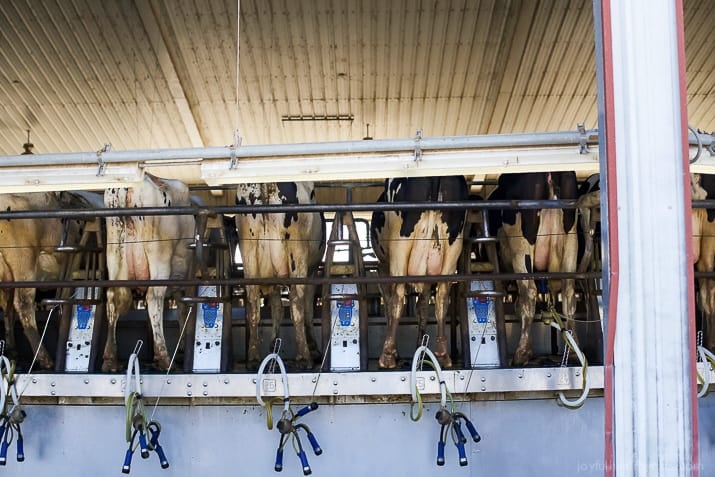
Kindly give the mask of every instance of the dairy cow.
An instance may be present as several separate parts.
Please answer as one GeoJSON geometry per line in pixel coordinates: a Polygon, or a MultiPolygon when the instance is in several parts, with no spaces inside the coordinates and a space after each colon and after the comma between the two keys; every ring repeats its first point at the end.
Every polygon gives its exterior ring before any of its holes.
{"type": "MultiPolygon", "coordinates": [[[[236,214],[236,224],[238,235],[238,243],[243,262],[245,278],[304,278],[315,275],[325,250],[325,221],[322,213],[310,212],[262,213],[257,209],[254,213],[236,214]]],[[[312,330],[315,285],[291,284],[289,288],[290,314],[295,330],[296,348],[295,366],[302,369],[312,368],[314,356],[319,354],[312,330]]],[[[240,205],[300,204],[314,204],[316,199],[312,182],[284,182],[282,183],[250,184],[238,184],[236,202],[240,205]]],[[[270,299],[273,322],[273,340],[277,337],[283,312],[280,300],[280,285],[247,285],[246,290],[246,312],[249,340],[247,354],[248,368],[256,368],[260,360],[260,338],[258,331],[260,316],[260,299],[262,295],[270,299]]]]}
{"type": "MultiPolygon", "coordinates": [[[[491,231],[497,230],[499,242],[499,255],[503,270],[517,273],[548,272],[575,272],[577,268],[577,255],[578,251],[576,215],[576,209],[543,208],[539,209],[511,209],[493,210],[488,213],[491,231]]],[[[532,200],[577,199],[577,180],[574,172],[556,172],[552,173],[533,173],[503,174],[499,177],[497,187],[489,196],[489,200],[532,200]]],[[[516,312],[521,322],[521,331],[519,343],[512,360],[512,365],[521,366],[527,363],[533,354],[530,338],[531,325],[534,318],[537,295],[537,287],[534,280],[517,280],[518,295],[516,303],[516,312]]],[[[549,291],[554,295],[560,291],[562,299],[562,311],[566,318],[568,328],[572,328],[576,306],[573,279],[549,280],[549,291]]]]}
{"type": "MultiPolygon", "coordinates": [[[[67,243],[77,243],[80,233],[80,223],[72,220],[67,221],[57,218],[42,218],[40,219],[20,219],[4,220],[0,222],[0,281],[5,282],[58,280],[64,279],[61,274],[69,255],[56,250],[64,238],[67,243]]],[[[37,355],[37,365],[47,370],[53,366],[53,361],[42,344],[35,317],[35,308],[36,288],[2,288],[0,292],[0,307],[3,311],[5,326],[5,337],[7,350],[12,351],[15,346],[14,337],[14,314],[17,313],[31,347],[37,355]]],[[[0,194],[0,210],[7,211],[55,210],[93,206],[80,195],[68,192],[56,193],[0,194]]]]}
{"type": "MultiPolygon", "coordinates": [[[[383,276],[414,276],[447,275],[455,273],[462,248],[462,238],[466,214],[465,210],[398,210],[391,211],[374,211],[371,222],[371,237],[374,250],[378,259],[378,273],[383,276]]],[[[391,203],[408,202],[424,202],[463,201],[468,199],[468,189],[464,176],[403,178],[385,180],[385,189],[378,201],[391,203]]],[[[396,341],[397,329],[404,307],[407,283],[390,283],[381,287],[386,308],[387,331],[379,363],[380,368],[395,368],[397,364],[397,350],[396,341]]],[[[451,359],[448,353],[445,322],[449,300],[450,282],[443,281],[436,285],[435,312],[437,323],[437,335],[434,353],[443,367],[451,367],[451,359]]],[[[418,337],[424,332],[427,306],[431,286],[424,283],[411,283],[419,296],[417,309],[419,328],[418,337]]]]}
{"type": "MultiPolygon", "coordinates": [[[[195,232],[195,218],[191,215],[164,215],[108,217],[106,221],[107,231],[106,252],[108,280],[148,280],[187,279],[193,268],[194,251],[190,248],[195,232]]],[[[163,179],[147,174],[141,186],[134,188],[115,188],[107,189],[104,196],[105,206],[109,208],[179,207],[192,205],[187,185],[177,180],[163,179]]],[[[150,286],[136,291],[145,294],[146,307],[152,330],[154,363],[158,369],[168,370],[170,362],[163,330],[163,319],[164,303],[167,292],[167,286],[150,286]]],[[[107,308],[108,334],[104,352],[103,371],[117,371],[120,367],[117,357],[116,326],[118,318],[129,310],[133,302],[132,290],[127,287],[110,287],[107,291],[107,308]]],[[[180,309],[179,320],[185,319],[180,309]]]]}

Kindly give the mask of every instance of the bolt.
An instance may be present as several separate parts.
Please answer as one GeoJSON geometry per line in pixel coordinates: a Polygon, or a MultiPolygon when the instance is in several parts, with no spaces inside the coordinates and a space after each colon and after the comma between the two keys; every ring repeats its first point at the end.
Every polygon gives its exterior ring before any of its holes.
{"type": "Polygon", "coordinates": [[[50,385],[53,387],[57,386],[56,385],[56,384],[53,380],[50,385]]]}
{"type": "Polygon", "coordinates": [[[481,382],[485,382],[486,381],[486,377],[482,376],[481,378],[481,382]]]}
{"type": "Polygon", "coordinates": [[[253,380],[252,378],[252,383],[255,384],[256,384],[257,380],[254,378],[253,380]]]}
{"type": "Polygon", "coordinates": [[[337,395],[338,394],[338,390],[336,389],[334,389],[333,392],[334,395],[337,395]]]}
{"type": "Polygon", "coordinates": [[[430,379],[432,381],[434,381],[436,379],[435,376],[431,376],[430,379]]]}
{"type": "Polygon", "coordinates": [[[208,385],[208,383],[207,382],[203,382],[203,387],[207,387],[208,385]]]}
{"type": "Polygon", "coordinates": [[[193,386],[192,385],[192,384],[191,382],[187,382],[186,386],[189,387],[193,386]]]}
{"type": "Polygon", "coordinates": [[[371,377],[371,382],[376,382],[376,377],[372,376],[374,377],[371,377]]]}
{"type": "Polygon", "coordinates": [[[37,378],[32,378],[32,383],[37,383],[37,378]]]}
{"type": "Polygon", "coordinates": [[[171,384],[171,379],[167,379],[166,382],[167,384],[171,384]]]}
{"type": "Polygon", "coordinates": [[[547,378],[551,378],[552,374],[551,376],[551,373],[547,373],[547,378]]]}
{"type": "Polygon", "coordinates": [[[316,383],[317,382],[317,378],[315,377],[313,378],[312,379],[312,383],[316,383]]]}
{"type": "Polygon", "coordinates": [[[110,380],[111,384],[116,384],[116,380],[117,379],[113,378],[110,380]]]}
{"type": "Polygon", "coordinates": [[[53,389],[50,394],[54,396],[55,394],[56,396],[56,393],[53,389]]]}
{"type": "Polygon", "coordinates": [[[465,380],[465,376],[463,374],[461,375],[460,376],[460,380],[465,380]]]}
{"type": "Polygon", "coordinates": [[[481,391],[486,391],[486,386],[482,386],[481,389],[481,391]]]}
{"type": "Polygon", "coordinates": [[[223,384],[229,384],[230,380],[227,378],[225,378],[223,382],[225,383],[223,384]]]}
{"type": "Polygon", "coordinates": [[[333,383],[333,385],[337,386],[338,385],[338,381],[336,380],[334,380],[333,383]]]}
{"type": "Polygon", "coordinates": [[[406,381],[406,377],[404,376],[403,375],[400,379],[402,380],[400,381],[404,381],[402,382],[406,381]]]}
{"type": "Polygon", "coordinates": [[[84,383],[87,384],[89,384],[89,379],[84,379],[84,383]]]}
{"type": "Polygon", "coordinates": [[[190,396],[188,397],[192,396],[192,392],[190,390],[186,392],[187,396],[190,396]]]}
{"type": "Polygon", "coordinates": [[[204,390],[206,391],[203,391],[203,395],[206,396],[208,396],[208,391],[204,390]]]}

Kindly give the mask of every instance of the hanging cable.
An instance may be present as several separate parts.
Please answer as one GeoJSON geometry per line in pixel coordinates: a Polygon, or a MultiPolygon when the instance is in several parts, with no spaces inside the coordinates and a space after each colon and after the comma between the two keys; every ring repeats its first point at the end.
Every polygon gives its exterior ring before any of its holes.
{"type": "Polygon", "coordinates": [[[0,354],[0,390],[1,394],[0,399],[0,465],[6,465],[7,459],[7,452],[12,442],[16,437],[17,449],[17,462],[23,462],[25,457],[24,455],[23,436],[21,429],[21,424],[27,415],[21,407],[16,387],[15,372],[15,363],[10,361],[4,354],[5,341],[0,342],[1,349],[0,354]],[[8,408],[7,396],[12,399],[12,407],[8,408]]]}

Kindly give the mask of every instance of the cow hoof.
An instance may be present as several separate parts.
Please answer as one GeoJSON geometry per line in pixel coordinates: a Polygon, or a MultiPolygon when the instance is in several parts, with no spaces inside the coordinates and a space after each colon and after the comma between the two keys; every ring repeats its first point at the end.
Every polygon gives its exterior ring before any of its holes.
{"type": "Polygon", "coordinates": [[[248,359],[246,363],[246,367],[248,371],[257,371],[260,365],[260,361],[257,359],[248,359]]]}
{"type": "Polygon", "coordinates": [[[109,373],[117,372],[121,371],[120,367],[117,361],[115,360],[105,360],[102,365],[102,372],[111,372],[109,373]]]}
{"type": "Polygon", "coordinates": [[[379,359],[379,369],[394,369],[397,367],[396,356],[390,354],[386,354],[382,353],[379,359]]]}
{"type": "Polygon", "coordinates": [[[296,358],[295,364],[295,368],[299,370],[309,370],[313,368],[313,360],[311,359],[296,358]]]}
{"type": "Polygon", "coordinates": [[[527,364],[531,358],[532,354],[531,350],[524,350],[518,349],[515,353],[512,360],[512,366],[517,367],[523,366],[527,364]]]}

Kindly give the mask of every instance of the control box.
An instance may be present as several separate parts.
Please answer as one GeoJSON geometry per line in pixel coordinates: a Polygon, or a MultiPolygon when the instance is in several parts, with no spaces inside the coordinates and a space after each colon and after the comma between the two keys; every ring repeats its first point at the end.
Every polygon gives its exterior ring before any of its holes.
{"type": "MultiPolygon", "coordinates": [[[[469,296],[466,300],[469,334],[470,356],[470,363],[472,368],[486,368],[499,367],[500,363],[496,321],[496,313],[495,298],[490,296],[477,296],[469,296]]],[[[487,291],[494,291],[494,285],[492,281],[484,280],[473,280],[470,285],[470,292],[487,291]]]]}
{"type": "MultiPolygon", "coordinates": [[[[196,307],[196,321],[194,341],[193,372],[220,372],[221,368],[224,303],[218,300],[214,302],[197,302],[196,307]]],[[[198,295],[202,297],[217,297],[217,291],[216,286],[199,286],[198,295]]]]}
{"type": "Polygon", "coordinates": [[[360,314],[357,284],[331,284],[331,297],[340,297],[330,299],[331,321],[331,326],[330,371],[360,371],[360,328],[359,324],[360,314]]]}
{"type": "MultiPolygon", "coordinates": [[[[90,355],[95,324],[96,310],[97,306],[93,304],[74,304],[71,309],[72,313],[68,337],[66,344],[66,349],[65,372],[89,372],[90,355]]],[[[85,288],[79,288],[75,290],[74,298],[83,299],[85,294],[85,288]]],[[[94,297],[98,297],[99,291],[98,287],[93,289],[94,297]]]]}

